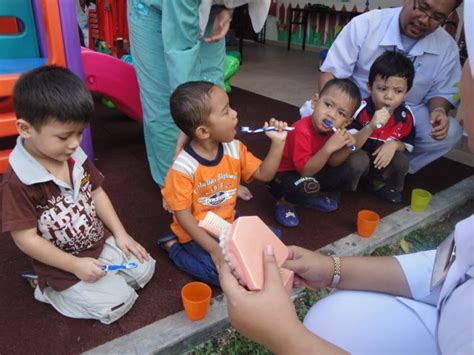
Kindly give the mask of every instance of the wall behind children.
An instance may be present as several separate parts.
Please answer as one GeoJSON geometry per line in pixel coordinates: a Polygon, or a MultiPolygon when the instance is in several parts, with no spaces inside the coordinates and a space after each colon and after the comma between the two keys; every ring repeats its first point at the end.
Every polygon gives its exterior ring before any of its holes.
{"type": "MultiPolygon", "coordinates": [[[[300,0],[272,0],[272,4],[266,26],[266,39],[272,41],[287,43],[290,8],[303,8],[309,5],[323,5],[327,6],[333,10],[360,13],[373,9],[395,7],[402,6],[403,0],[320,0],[316,1],[300,0]]],[[[331,14],[312,13],[308,21],[306,41],[307,46],[328,48],[332,43],[336,35],[349,20],[349,16],[343,16],[331,14]]],[[[302,26],[293,24],[292,29],[291,43],[298,45],[302,43],[302,26]]],[[[455,15],[456,19],[462,18],[462,5],[455,15]]],[[[455,35],[458,40],[461,30],[461,26],[457,26],[455,35]]],[[[299,21],[294,17],[293,21],[299,21]]]]}

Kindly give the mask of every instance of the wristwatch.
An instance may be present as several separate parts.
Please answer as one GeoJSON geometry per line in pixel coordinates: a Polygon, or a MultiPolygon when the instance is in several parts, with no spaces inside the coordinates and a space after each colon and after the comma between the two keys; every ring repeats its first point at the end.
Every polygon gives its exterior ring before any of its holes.
{"type": "Polygon", "coordinates": [[[340,281],[341,275],[341,259],[337,256],[331,256],[332,260],[333,258],[334,267],[334,271],[332,281],[330,287],[332,288],[336,288],[340,281]]]}

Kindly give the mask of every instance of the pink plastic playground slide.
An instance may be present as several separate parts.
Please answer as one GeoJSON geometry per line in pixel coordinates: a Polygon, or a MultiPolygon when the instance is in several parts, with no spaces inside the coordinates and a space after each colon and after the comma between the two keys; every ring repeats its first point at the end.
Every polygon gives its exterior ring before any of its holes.
{"type": "Polygon", "coordinates": [[[138,83],[134,67],[133,66],[112,56],[93,51],[83,47],[81,51],[85,82],[91,92],[103,95],[112,101],[119,110],[137,122],[141,123],[143,119],[138,83]]]}

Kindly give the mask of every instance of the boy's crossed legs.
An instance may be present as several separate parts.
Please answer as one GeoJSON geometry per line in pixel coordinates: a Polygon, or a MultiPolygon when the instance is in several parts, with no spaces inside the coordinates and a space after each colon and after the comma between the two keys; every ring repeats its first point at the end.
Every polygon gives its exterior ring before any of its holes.
{"type": "Polygon", "coordinates": [[[170,245],[168,250],[170,258],[177,267],[197,279],[212,285],[219,286],[220,284],[217,270],[213,261],[209,253],[199,246],[196,242],[192,241],[185,243],[180,243],[176,241],[170,245]]]}
{"type": "Polygon", "coordinates": [[[336,167],[326,166],[313,176],[307,177],[303,177],[295,171],[291,171],[278,173],[272,181],[267,186],[271,193],[279,200],[275,207],[275,216],[278,222],[287,227],[296,227],[299,221],[294,208],[296,204],[326,212],[337,210],[340,191],[352,191],[357,185],[360,175],[355,177],[348,164],[344,163],[336,167]]]}
{"type": "Polygon", "coordinates": [[[105,324],[109,324],[119,319],[130,310],[138,296],[135,290],[144,287],[150,280],[153,275],[155,267],[155,260],[151,258],[141,263],[132,255],[130,260],[126,259],[123,253],[116,244],[114,237],[109,237],[104,244],[104,248],[98,260],[105,264],[121,264],[131,261],[137,262],[139,265],[136,269],[122,270],[115,272],[108,272],[104,277],[93,283],[89,283],[82,281],[63,291],[56,291],[50,287],[46,287],[42,293],[38,286],[33,294],[38,301],[50,304],[60,313],[71,318],[96,319],[105,324]]]}

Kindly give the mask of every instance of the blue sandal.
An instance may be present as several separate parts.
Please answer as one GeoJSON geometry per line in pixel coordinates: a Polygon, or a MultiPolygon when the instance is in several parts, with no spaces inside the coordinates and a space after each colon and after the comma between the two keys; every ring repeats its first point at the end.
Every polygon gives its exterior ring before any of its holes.
{"type": "Polygon", "coordinates": [[[315,209],[324,212],[331,212],[337,210],[338,206],[339,194],[337,193],[322,193],[315,197],[310,200],[306,201],[303,205],[308,208],[315,209]]]}
{"type": "Polygon", "coordinates": [[[299,219],[294,208],[285,204],[277,203],[274,208],[275,212],[275,217],[278,223],[284,226],[290,228],[295,227],[299,225],[299,219]]]}

